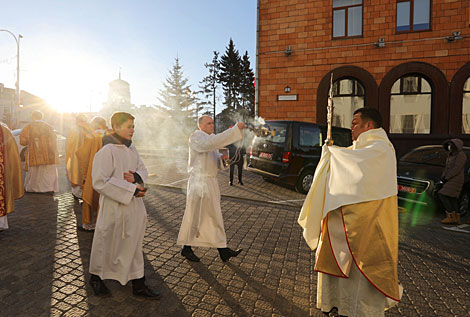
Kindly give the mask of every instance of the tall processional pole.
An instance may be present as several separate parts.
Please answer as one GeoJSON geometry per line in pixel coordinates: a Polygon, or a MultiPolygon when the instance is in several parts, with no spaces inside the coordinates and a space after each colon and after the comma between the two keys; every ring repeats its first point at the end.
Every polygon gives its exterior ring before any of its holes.
{"type": "Polygon", "coordinates": [[[326,143],[328,146],[333,145],[334,141],[333,142],[332,132],[332,128],[334,113],[333,92],[333,73],[331,73],[330,84],[328,101],[327,110],[327,126],[328,124],[327,131],[327,136],[326,143]]]}

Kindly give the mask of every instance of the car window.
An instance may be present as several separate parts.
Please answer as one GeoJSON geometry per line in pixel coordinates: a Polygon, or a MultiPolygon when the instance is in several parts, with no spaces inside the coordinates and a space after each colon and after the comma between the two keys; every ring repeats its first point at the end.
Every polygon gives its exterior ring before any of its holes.
{"type": "Polygon", "coordinates": [[[313,147],[320,146],[321,143],[322,145],[322,138],[321,133],[319,128],[314,126],[302,126],[302,124],[299,128],[299,146],[304,147],[313,147]]]}
{"type": "Polygon", "coordinates": [[[332,132],[332,136],[334,141],[334,145],[336,145],[342,147],[347,147],[351,145],[352,145],[352,139],[351,135],[348,130],[337,130],[333,129],[332,132]]]}
{"type": "Polygon", "coordinates": [[[427,164],[432,165],[445,166],[447,155],[443,148],[427,148],[423,149],[417,150],[407,153],[399,160],[403,162],[427,164]]]}
{"type": "Polygon", "coordinates": [[[271,132],[272,133],[265,136],[259,137],[261,138],[274,143],[282,143],[286,142],[287,130],[287,123],[275,122],[267,122],[267,124],[266,124],[269,128],[271,132]]]}

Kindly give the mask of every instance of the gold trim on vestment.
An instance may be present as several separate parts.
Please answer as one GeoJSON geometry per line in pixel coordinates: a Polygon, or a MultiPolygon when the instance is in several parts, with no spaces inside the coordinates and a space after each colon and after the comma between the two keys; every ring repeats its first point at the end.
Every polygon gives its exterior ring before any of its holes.
{"type": "MultiPolygon", "coordinates": [[[[387,297],[400,302],[397,270],[398,256],[398,214],[397,197],[393,196],[385,199],[342,206],[341,211],[344,224],[343,228],[351,254],[355,264],[367,280],[379,291],[387,297]]],[[[321,242],[317,251],[315,270],[323,273],[341,277],[350,273],[341,271],[334,255],[335,241],[331,239],[328,228],[328,216],[323,219],[321,242]]]]}

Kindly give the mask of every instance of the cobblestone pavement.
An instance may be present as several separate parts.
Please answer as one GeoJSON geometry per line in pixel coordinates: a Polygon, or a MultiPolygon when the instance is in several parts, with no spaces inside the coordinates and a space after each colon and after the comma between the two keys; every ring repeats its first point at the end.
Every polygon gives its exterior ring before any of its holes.
{"type": "MultiPolygon", "coordinates": [[[[245,249],[240,255],[226,263],[221,262],[215,249],[195,248],[195,253],[203,258],[200,263],[189,263],[182,258],[175,243],[185,204],[185,197],[181,189],[158,186],[150,188],[146,200],[149,221],[144,242],[146,283],[162,292],[163,298],[156,301],[144,300],[132,296],[131,285],[121,286],[118,282],[105,281],[113,294],[111,298],[96,298],[86,282],[89,278],[88,267],[92,238],[92,234],[75,230],[80,215],[80,206],[64,186],[62,192],[55,195],[29,194],[16,202],[16,211],[8,217],[10,229],[0,232],[0,316],[7,316],[187,316],[324,316],[315,308],[316,290],[316,273],[312,272],[313,254],[304,243],[300,228],[296,222],[300,208],[225,196],[221,199],[229,247],[245,249]]],[[[441,228],[438,218],[427,215],[403,213],[400,218],[399,278],[405,290],[401,303],[387,312],[385,316],[468,316],[470,312],[469,296],[470,292],[470,256],[469,235],[446,231],[441,228]]],[[[65,182],[62,175],[61,184],[65,182]]]]}
{"type": "MultiPolygon", "coordinates": [[[[263,180],[261,176],[245,171],[243,173],[243,179],[244,187],[238,184],[237,172],[235,172],[233,186],[229,186],[229,169],[219,172],[218,177],[221,194],[227,196],[256,200],[300,207],[305,199],[305,195],[296,192],[291,188],[263,180]]],[[[185,189],[189,175],[187,172],[187,158],[162,157],[146,156],[144,161],[149,170],[150,176],[148,182],[154,184],[180,188],[185,189]]]]}

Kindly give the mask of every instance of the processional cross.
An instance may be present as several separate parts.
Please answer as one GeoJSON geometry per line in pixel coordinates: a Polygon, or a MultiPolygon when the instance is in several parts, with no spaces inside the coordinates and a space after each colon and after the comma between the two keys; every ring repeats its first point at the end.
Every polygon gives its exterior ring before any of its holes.
{"type": "Polygon", "coordinates": [[[328,146],[333,145],[334,141],[333,140],[332,134],[333,114],[334,110],[333,95],[333,73],[331,73],[330,84],[328,101],[327,110],[327,126],[328,124],[327,131],[327,136],[326,143],[328,146]]]}

